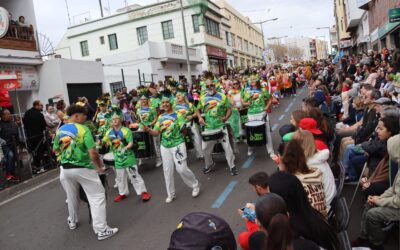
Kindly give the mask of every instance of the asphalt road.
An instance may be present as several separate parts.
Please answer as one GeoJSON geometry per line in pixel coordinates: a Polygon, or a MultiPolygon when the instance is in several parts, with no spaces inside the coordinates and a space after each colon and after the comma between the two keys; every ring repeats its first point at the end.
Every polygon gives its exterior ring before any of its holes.
{"type": "MultiPolygon", "coordinates": [[[[148,161],[140,170],[152,198],[149,202],[143,203],[140,198],[135,195],[131,186],[131,196],[119,203],[114,203],[113,199],[117,194],[117,190],[112,187],[114,183],[114,177],[112,171],[108,177],[109,185],[107,207],[107,220],[110,226],[119,228],[119,232],[116,236],[101,242],[97,240],[89,223],[88,210],[85,203],[81,203],[79,214],[80,218],[78,228],[73,231],[69,230],[66,222],[67,214],[66,197],[58,179],[42,187],[16,199],[0,205],[0,249],[131,249],[150,250],[167,249],[169,242],[170,236],[182,217],[192,211],[206,211],[217,215],[223,218],[228,222],[236,236],[241,231],[245,230],[245,223],[237,213],[237,209],[257,198],[247,181],[252,174],[258,171],[265,171],[271,174],[276,170],[276,166],[270,159],[264,147],[255,149],[255,154],[251,157],[247,157],[247,148],[245,144],[239,144],[239,153],[236,158],[236,164],[239,169],[239,176],[230,176],[224,156],[215,157],[217,166],[214,171],[206,175],[202,174],[203,161],[199,161],[194,158],[194,152],[190,154],[188,163],[201,183],[201,195],[196,198],[191,198],[191,190],[185,186],[179,176],[175,173],[177,199],[169,205],[165,203],[166,193],[162,169],[154,167],[154,161],[148,161]]],[[[270,115],[273,131],[273,141],[276,149],[280,141],[277,131],[280,126],[288,122],[292,111],[301,108],[301,101],[305,94],[305,88],[298,97],[292,97],[283,99],[280,106],[270,115]]],[[[356,237],[358,220],[354,225],[354,233],[349,232],[351,238],[356,237]]],[[[359,207],[361,212],[361,201],[353,205],[359,207]]]]}

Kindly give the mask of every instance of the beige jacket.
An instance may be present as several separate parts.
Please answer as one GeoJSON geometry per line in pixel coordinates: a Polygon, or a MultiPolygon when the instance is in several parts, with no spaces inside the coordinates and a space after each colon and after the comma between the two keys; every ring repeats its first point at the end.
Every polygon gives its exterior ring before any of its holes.
{"type": "Polygon", "coordinates": [[[322,214],[326,217],[327,215],[327,206],[325,197],[324,186],[322,180],[322,173],[319,169],[315,168],[310,168],[311,172],[307,174],[295,173],[296,177],[300,180],[308,196],[311,206],[322,214]]]}
{"type": "MultiPolygon", "coordinates": [[[[376,203],[377,206],[384,207],[389,207],[396,208],[400,209],[400,168],[397,173],[392,187],[388,188],[379,198],[376,203]]],[[[399,169],[400,167],[400,136],[399,134],[390,138],[389,139],[387,143],[389,156],[390,156],[391,160],[397,162],[399,169]]]]}

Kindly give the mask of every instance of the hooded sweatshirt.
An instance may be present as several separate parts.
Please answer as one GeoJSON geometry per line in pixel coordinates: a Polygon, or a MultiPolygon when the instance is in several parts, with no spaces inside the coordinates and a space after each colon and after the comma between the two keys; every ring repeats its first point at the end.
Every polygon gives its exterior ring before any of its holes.
{"type": "Polygon", "coordinates": [[[307,163],[308,167],[312,168],[316,168],[320,170],[322,173],[322,183],[323,183],[326,202],[327,207],[328,211],[329,211],[331,203],[336,194],[336,186],[333,174],[331,169],[327,161],[329,159],[330,153],[328,149],[324,149],[326,150],[317,151],[314,155],[309,158],[308,157],[307,163]]]}
{"type": "MultiPolygon", "coordinates": [[[[376,205],[380,207],[390,207],[400,209],[400,171],[397,172],[397,173],[392,187],[388,188],[377,200],[376,205]]],[[[400,168],[400,134],[390,137],[387,143],[388,147],[388,152],[390,157],[393,161],[397,162],[397,163],[400,168]]]]}
{"type": "Polygon", "coordinates": [[[299,179],[302,184],[307,195],[310,203],[312,207],[322,214],[326,219],[327,215],[327,209],[324,188],[322,181],[322,173],[319,169],[315,168],[310,168],[310,173],[305,174],[301,173],[296,173],[295,176],[299,179]]]}

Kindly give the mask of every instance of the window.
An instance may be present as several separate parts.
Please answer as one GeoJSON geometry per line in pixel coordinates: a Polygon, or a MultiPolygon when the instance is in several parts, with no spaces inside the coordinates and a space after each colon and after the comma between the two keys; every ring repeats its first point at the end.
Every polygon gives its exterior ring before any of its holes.
{"type": "Polygon", "coordinates": [[[112,50],[118,49],[118,45],[117,38],[116,34],[111,34],[109,35],[108,36],[109,47],[111,51],[112,50]]]}
{"type": "Polygon", "coordinates": [[[227,30],[225,33],[226,37],[226,44],[229,46],[231,46],[231,43],[230,34],[227,30]]]}
{"type": "Polygon", "coordinates": [[[164,40],[174,38],[174,36],[173,25],[172,20],[167,21],[160,23],[162,24],[162,28],[164,40]]]}
{"type": "Polygon", "coordinates": [[[145,26],[137,28],[137,33],[138,41],[139,45],[141,45],[147,41],[148,41],[148,37],[147,28],[148,27],[145,26]]]}
{"type": "Polygon", "coordinates": [[[242,50],[243,50],[242,40],[243,39],[238,36],[237,40],[238,44],[238,48],[242,50]]]}
{"type": "Polygon", "coordinates": [[[244,41],[245,47],[245,51],[248,52],[249,52],[249,44],[247,40],[244,41]]]}
{"type": "Polygon", "coordinates": [[[81,52],[82,57],[87,56],[89,56],[89,54],[88,41],[86,40],[87,41],[82,41],[80,42],[81,52]]]}
{"type": "Polygon", "coordinates": [[[199,25],[199,16],[198,14],[196,15],[192,15],[192,19],[193,23],[194,33],[196,33],[200,32],[199,25]]]}
{"type": "Polygon", "coordinates": [[[342,19],[341,21],[341,26],[342,32],[344,30],[343,21],[342,19]]]}
{"type": "Polygon", "coordinates": [[[114,94],[117,93],[119,91],[121,91],[124,86],[123,82],[121,81],[117,81],[119,82],[114,82],[110,83],[110,88],[112,96],[116,95],[114,94]]]}
{"type": "Polygon", "coordinates": [[[231,35],[231,40],[233,49],[234,48],[236,47],[236,36],[232,34],[231,35]]]}
{"type": "Polygon", "coordinates": [[[207,33],[214,36],[219,37],[220,37],[219,23],[214,21],[215,20],[208,19],[210,18],[205,18],[205,27],[206,33],[207,33]]]}
{"type": "Polygon", "coordinates": [[[100,36],[99,38],[100,40],[100,44],[104,44],[105,43],[104,36],[100,36]]]}

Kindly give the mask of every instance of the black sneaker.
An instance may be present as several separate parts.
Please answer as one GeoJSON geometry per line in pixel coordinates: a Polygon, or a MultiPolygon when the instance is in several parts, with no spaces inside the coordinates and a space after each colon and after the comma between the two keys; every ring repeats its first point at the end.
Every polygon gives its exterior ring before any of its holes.
{"type": "Polygon", "coordinates": [[[206,174],[210,173],[212,170],[212,169],[215,165],[214,161],[211,165],[212,166],[206,167],[203,168],[203,173],[206,174]]]}
{"type": "Polygon", "coordinates": [[[238,171],[236,166],[235,166],[231,168],[230,171],[231,175],[233,176],[238,175],[238,171]]]}

